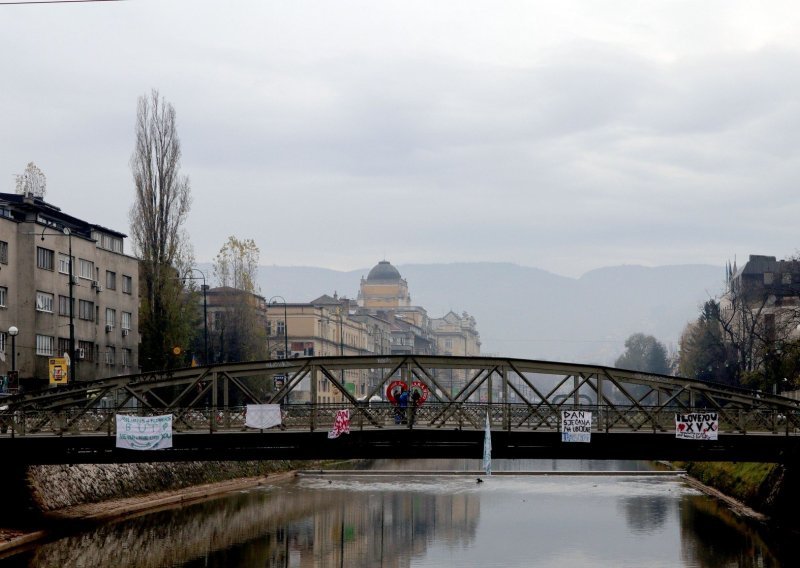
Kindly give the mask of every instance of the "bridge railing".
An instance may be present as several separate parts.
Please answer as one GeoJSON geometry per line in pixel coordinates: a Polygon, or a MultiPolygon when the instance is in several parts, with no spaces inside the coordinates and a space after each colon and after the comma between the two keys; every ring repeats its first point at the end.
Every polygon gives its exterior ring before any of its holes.
{"type": "MultiPolygon", "coordinates": [[[[351,429],[413,428],[484,429],[488,415],[491,429],[512,431],[560,431],[563,410],[592,412],[592,430],[596,432],[675,432],[675,412],[718,413],[719,429],[721,434],[773,433],[800,434],[800,411],[787,412],[761,409],[723,409],[715,411],[707,408],[683,408],[632,406],[627,408],[591,405],[577,405],[454,403],[427,402],[419,407],[410,406],[403,408],[386,403],[348,405],[339,403],[327,404],[287,404],[281,407],[281,423],[276,429],[292,431],[325,431],[331,428],[339,410],[350,409],[351,429]]],[[[70,409],[57,411],[27,411],[0,412],[0,435],[25,436],[99,434],[112,435],[116,433],[116,412],[112,409],[95,409],[89,410],[70,409]]],[[[246,407],[208,407],[145,411],[138,409],[121,410],[123,414],[147,415],[172,414],[174,431],[178,434],[192,432],[240,432],[252,430],[246,426],[246,407]]]]}

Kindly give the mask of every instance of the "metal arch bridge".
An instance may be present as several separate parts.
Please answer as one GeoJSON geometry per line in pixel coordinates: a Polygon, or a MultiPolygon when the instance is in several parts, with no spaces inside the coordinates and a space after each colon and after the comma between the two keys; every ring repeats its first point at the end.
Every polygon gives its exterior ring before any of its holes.
{"type": "Polygon", "coordinates": [[[5,459],[22,463],[87,463],[272,459],[435,458],[481,458],[487,418],[490,424],[493,458],[565,458],[796,462],[800,456],[800,406],[797,401],[778,396],[684,378],[649,374],[603,366],[494,357],[409,356],[319,357],[233,363],[106,378],[14,395],[0,402],[0,451],[5,459]],[[135,451],[115,448],[116,414],[154,415],[173,414],[173,448],[156,451],[135,451]],[[718,441],[675,439],[675,413],[717,413],[719,421],[718,441]],[[560,431],[563,410],[583,410],[592,412],[592,443],[562,443],[560,431]],[[245,427],[246,404],[281,403],[282,425],[267,431],[245,427]],[[388,385],[423,388],[429,399],[402,411],[388,402],[366,402],[378,394],[382,399],[388,385]],[[331,441],[326,437],[338,409],[350,409],[351,433],[331,441]],[[358,400],[346,388],[345,375],[358,373],[373,387],[358,400]],[[318,393],[341,392],[342,402],[318,404],[318,393]]]}

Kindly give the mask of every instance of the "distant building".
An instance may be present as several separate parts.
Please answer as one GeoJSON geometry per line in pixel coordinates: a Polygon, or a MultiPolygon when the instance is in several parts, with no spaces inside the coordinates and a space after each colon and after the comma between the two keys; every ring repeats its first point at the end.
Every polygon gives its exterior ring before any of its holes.
{"type": "Polygon", "coordinates": [[[138,372],[138,303],[138,260],[125,254],[124,245],[125,234],[74,217],[40,198],[29,195],[0,193],[0,370],[6,377],[14,362],[22,386],[40,387],[48,383],[50,358],[68,356],[76,380],[86,380],[138,372]],[[15,338],[16,356],[12,356],[8,330],[13,327],[19,330],[15,338]],[[70,322],[74,329],[74,352],[70,352],[70,322]],[[70,247],[72,254],[73,284],[70,288],[70,247]]]}
{"type": "Polygon", "coordinates": [[[778,383],[793,382],[794,377],[784,377],[780,375],[779,364],[784,343],[798,340],[800,321],[800,262],[795,260],[778,260],[773,256],[751,255],[747,263],[740,269],[734,265],[727,270],[727,290],[720,301],[721,319],[727,323],[729,333],[738,338],[738,357],[742,368],[747,371],[763,371],[767,383],[776,388],[778,383]]]}

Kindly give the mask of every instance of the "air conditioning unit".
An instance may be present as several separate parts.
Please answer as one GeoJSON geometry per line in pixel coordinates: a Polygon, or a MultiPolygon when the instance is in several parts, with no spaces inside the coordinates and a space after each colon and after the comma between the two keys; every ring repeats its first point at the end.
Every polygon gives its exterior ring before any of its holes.
{"type": "Polygon", "coordinates": [[[108,323],[105,327],[106,332],[113,332],[114,330],[114,326],[109,324],[108,323]]]}
{"type": "Polygon", "coordinates": [[[94,288],[99,288],[100,286],[100,285],[99,281],[93,280],[91,284],[91,287],[94,288]]]}
{"type": "Polygon", "coordinates": [[[83,348],[77,348],[76,351],[76,358],[80,360],[86,359],[85,358],[85,352],[83,348]]]}
{"type": "Polygon", "coordinates": [[[129,334],[129,330],[127,329],[122,329],[122,336],[124,337],[128,335],[129,334]]]}

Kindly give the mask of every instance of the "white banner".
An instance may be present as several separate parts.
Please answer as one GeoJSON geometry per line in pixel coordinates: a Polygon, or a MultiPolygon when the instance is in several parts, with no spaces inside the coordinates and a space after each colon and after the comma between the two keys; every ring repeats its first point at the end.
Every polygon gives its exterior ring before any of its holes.
{"type": "Polygon", "coordinates": [[[574,442],[591,443],[592,411],[562,411],[561,431],[562,435],[561,442],[574,442]]]}
{"type": "Polygon", "coordinates": [[[717,440],[719,427],[718,412],[707,412],[704,413],[676,414],[676,438],[682,439],[705,440],[717,440]]]}
{"type": "Polygon", "coordinates": [[[116,419],[116,447],[137,450],[154,450],[172,447],[172,415],[142,417],[117,414],[116,419]]]}
{"type": "Polygon", "coordinates": [[[280,404],[261,404],[259,405],[246,405],[246,426],[252,428],[265,429],[281,425],[282,420],[280,404]]]}

